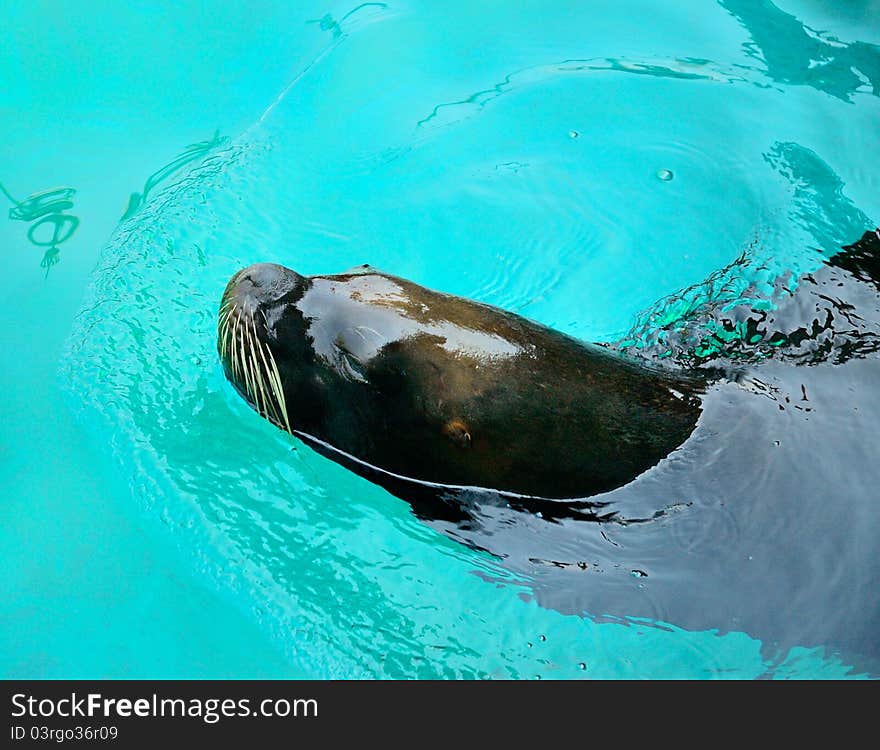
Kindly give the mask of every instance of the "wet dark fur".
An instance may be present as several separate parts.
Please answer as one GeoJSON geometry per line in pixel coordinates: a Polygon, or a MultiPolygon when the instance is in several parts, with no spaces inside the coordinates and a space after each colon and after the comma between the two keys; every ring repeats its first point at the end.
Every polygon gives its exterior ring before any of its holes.
{"type": "MultiPolygon", "coordinates": [[[[688,438],[697,423],[702,379],[655,370],[596,345],[588,344],[504,310],[434,291],[367,267],[336,275],[304,277],[280,266],[260,264],[237,273],[226,289],[223,303],[253,326],[254,336],[271,351],[280,373],[291,431],[327,455],[382,485],[406,479],[446,486],[475,487],[544,498],[584,498],[619,487],[659,462],[688,438]]],[[[243,379],[233,374],[229,356],[223,358],[229,378],[254,408],[261,409],[243,379]]],[[[283,420],[264,414],[283,429],[283,420]]]]}

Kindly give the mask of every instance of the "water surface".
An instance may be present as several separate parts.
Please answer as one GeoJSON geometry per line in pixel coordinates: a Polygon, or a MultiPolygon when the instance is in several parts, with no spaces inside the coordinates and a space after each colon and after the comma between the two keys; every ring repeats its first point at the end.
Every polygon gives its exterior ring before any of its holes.
{"type": "MultiPolygon", "coordinates": [[[[661,516],[647,524],[561,522],[477,501],[469,525],[419,518],[410,505],[292,441],[251,412],[223,379],[214,348],[217,304],[229,275],[248,263],[273,260],[305,273],[332,273],[366,262],[428,286],[504,307],[586,340],[618,343],[679,362],[730,301],[768,302],[779,278],[793,291],[805,274],[828,273],[823,261],[880,220],[877,173],[870,166],[880,130],[880,32],[876,2],[855,3],[842,15],[830,3],[741,1],[664,5],[646,1],[621,3],[402,3],[263,5],[260,19],[235,3],[212,19],[197,8],[110,9],[90,27],[56,7],[44,32],[45,9],[18,10],[0,70],[10,83],[3,110],[19,113],[0,147],[1,180],[15,201],[58,184],[76,188],[72,206],[52,215],[75,215],[80,222],[50,264],[22,221],[0,222],[8,259],[4,305],[3,471],[8,493],[0,542],[10,574],[4,579],[3,673],[12,676],[720,678],[877,676],[876,437],[878,360],[871,352],[809,364],[785,357],[744,362],[742,379],[712,388],[693,439],[635,482],[600,499],[617,518],[661,516]],[[681,300],[704,304],[688,323],[681,300]],[[703,283],[729,267],[722,285],[703,283]],[[157,22],[172,36],[157,44],[157,22]]],[[[870,328],[880,319],[872,289],[831,268],[836,283],[870,328]]]]}

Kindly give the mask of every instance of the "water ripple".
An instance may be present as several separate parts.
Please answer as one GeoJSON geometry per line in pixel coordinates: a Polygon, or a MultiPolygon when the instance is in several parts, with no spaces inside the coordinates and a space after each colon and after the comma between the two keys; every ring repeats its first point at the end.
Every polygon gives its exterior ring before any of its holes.
{"type": "Polygon", "coordinates": [[[417,122],[418,127],[437,127],[451,124],[476,114],[488,104],[502,95],[523,87],[541,83],[556,77],[614,72],[656,77],[696,81],[710,81],[720,83],[739,83],[744,82],[759,85],[760,75],[744,67],[732,67],[727,69],[708,60],[694,58],[637,60],[622,58],[595,58],[591,59],[570,59],[548,64],[532,66],[515,71],[496,84],[456,101],[442,103],[435,106],[431,112],[417,122]]]}

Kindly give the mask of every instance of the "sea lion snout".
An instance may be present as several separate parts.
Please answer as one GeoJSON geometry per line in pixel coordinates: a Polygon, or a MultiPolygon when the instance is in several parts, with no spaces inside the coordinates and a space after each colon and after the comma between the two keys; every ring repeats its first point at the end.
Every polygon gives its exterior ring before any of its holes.
{"type": "Polygon", "coordinates": [[[259,263],[247,267],[234,274],[225,288],[218,313],[217,349],[227,377],[252,408],[281,428],[292,432],[285,392],[289,374],[298,374],[298,363],[304,361],[308,342],[304,334],[304,321],[294,305],[308,285],[308,280],[286,267],[271,263],[259,263]]]}

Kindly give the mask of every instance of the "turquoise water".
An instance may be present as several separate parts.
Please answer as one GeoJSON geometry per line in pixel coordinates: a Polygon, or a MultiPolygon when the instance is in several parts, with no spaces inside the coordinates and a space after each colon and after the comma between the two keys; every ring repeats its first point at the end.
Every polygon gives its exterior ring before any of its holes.
{"type": "Polygon", "coordinates": [[[645,528],[564,523],[484,508],[482,526],[465,528],[419,519],[407,504],[288,439],[249,410],[225,382],[214,352],[216,311],[226,279],[244,264],[274,260],[306,273],[336,272],[366,262],[434,288],[497,304],[590,341],[619,341],[659,298],[699,283],[752,247],[745,288],[791,270],[797,278],[880,220],[880,185],[871,158],[880,144],[880,6],[874,3],[726,1],[672,3],[296,3],[151,4],[142,9],[93,2],[86,17],[57,2],[17,7],[0,54],[2,125],[0,176],[10,209],[41,190],[62,186],[77,191],[28,237],[39,218],[0,221],[6,266],[2,302],[2,554],[0,674],[10,677],[385,677],[650,678],[859,677],[877,675],[877,533],[875,439],[880,407],[868,397],[879,373],[875,357],[823,369],[770,363],[761,382],[807,384],[816,412],[780,414],[774,401],[732,386],[712,392],[695,439],[608,501],[637,516],[679,505],[685,509],[645,528]]]}

